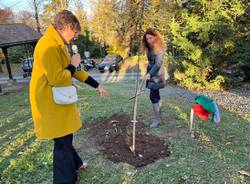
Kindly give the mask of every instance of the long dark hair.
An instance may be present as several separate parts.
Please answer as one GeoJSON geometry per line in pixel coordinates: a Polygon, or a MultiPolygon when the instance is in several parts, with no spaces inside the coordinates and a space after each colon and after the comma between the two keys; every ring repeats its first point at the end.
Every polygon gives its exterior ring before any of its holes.
{"type": "Polygon", "coordinates": [[[153,48],[152,48],[154,53],[156,53],[160,51],[164,48],[164,40],[160,33],[156,29],[148,28],[144,34],[142,40],[142,47],[144,51],[147,51],[151,49],[149,44],[146,39],[146,35],[151,35],[156,37],[155,42],[154,40],[153,48]]]}

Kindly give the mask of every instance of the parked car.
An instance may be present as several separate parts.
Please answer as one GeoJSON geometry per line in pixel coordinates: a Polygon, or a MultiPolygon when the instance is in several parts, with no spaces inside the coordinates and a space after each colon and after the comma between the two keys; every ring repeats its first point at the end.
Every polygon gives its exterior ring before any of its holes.
{"type": "Polygon", "coordinates": [[[28,57],[30,58],[24,58],[22,61],[22,69],[24,73],[23,76],[25,78],[29,76],[31,76],[33,61],[34,61],[33,57],[28,57]]]}
{"type": "Polygon", "coordinates": [[[86,71],[90,70],[91,69],[96,67],[96,62],[92,59],[84,59],[86,60],[82,60],[81,63],[83,65],[83,69],[86,71]]]}
{"type": "Polygon", "coordinates": [[[115,71],[119,71],[122,63],[123,62],[123,58],[119,55],[117,54],[113,54],[115,55],[109,55],[105,56],[101,63],[98,66],[99,71],[102,73],[106,71],[112,72],[115,71]]]}

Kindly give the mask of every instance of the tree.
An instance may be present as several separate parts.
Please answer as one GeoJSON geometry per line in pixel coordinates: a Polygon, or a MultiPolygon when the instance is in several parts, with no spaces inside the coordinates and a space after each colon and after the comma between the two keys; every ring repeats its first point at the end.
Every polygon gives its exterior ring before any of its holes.
{"type": "Polygon", "coordinates": [[[6,24],[13,23],[14,21],[14,16],[13,11],[9,8],[7,7],[3,9],[0,8],[0,24],[6,24]]]}
{"type": "Polygon", "coordinates": [[[203,88],[216,89],[220,89],[223,82],[227,79],[225,74],[227,66],[232,64],[229,59],[235,51],[236,47],[235,41],[237,40],[235,36],[238,32],[237,25],[237,19],[244,14],[246,6],[242,1],[234,0],[230,1],[224,0],[219,1],[199,0],[192,1],[190,0],[183,1],[175,1],[179,11],[177,14],[179,17],[173,20],[170,26],[173,39],[172,42],[178,54],[175,55],[176,63],[175,79],[179,81],[181,85],[197,89],[203,88]]]}
{"type": "Polygon", "coordinates": [[[147,9],[145,14],[144,15],[143,20],[144,18],[143,30],[145,30],[150,27],[151,28],[156,28],[167,40],[167,36],[171,33],[170,26],[169,26],[175,16],[177,16],[176,8],[175,3],[165,0],[167,1],[153,0],[155,1],[151,1],[150,4],[147,9]]]}
{"type": "Polygon", "coordinates": [[[117,1],[111,0],[99,0],[97,1],[93,1],[94,7],[93,15],[91,21],[91,30],[100,43],[103,42],[109,47],[108,50],[110,52],[117,52],[122,55],[126,55],[128,51],[132,51],[134,47],[137,47],[137,51],[139,46],[138,39],[138,34],[140,31],[142,26],[144,9],[149,4],[147,0],[140,1],[136,0],[117,1]]]}
{"type": "Polygon", "coordinates": [[[23,23],[33,28],[34,30],[36,27],[36,22],[34,17],[33,16],[32,12],[28,11],[27,11],[21,10],[23,11],[20,11],[16,13],[16,17],[17,17],[15,22],[23,23]]]}
{"type": "Polygon", "coordinates": [[[174,17],[171,13],[171,3],[163,1],[140,0],[122,0],[118,1],[104,0],[100,0],[98,1],[93,1],[94,7],[93,16],[91,20],[91,29],[94,34],[95,38],[109,46],[109,52],[117,52],[125,56],[129,52],[136,53],[139,49],[141,38],[141,33],[148,27],[154,27],[160,29],[161,33],[165,35],[170,32],[169,23],[172,19],[168,16],[174,17]]]}
{"type": "Polygon", "coordinates": [[[31,55],[25,46],[26,45],[19,45],[21,46],[10,47],[8,50],[8,54],[9,62],[12,63],[21,63],[23,58],[30,57],[31,55]]]}
{"type": "Polygon", "coordinates": [[[32,2],[34,9],[34,14],[36,22],[37,31],[40,33],[41,33],[41,29],[39,15],[39,8],[42,2],[42,0],[32,0],[32,2]]]}
{"type": "Polygon", "coordinates": [[[230,69],[231,73],[226,76],[229,80],[229,82],[234,83],[234,84],[240,82],[249,82],[250,80],[250,72],[249,74],[250,66],[250,29],[249,31],[250,23],[250,2],[244,1],[242,1],[242,4],[245,11],[242,15],[236,18],[235,23],[236,30],[234,38],[234,44],[235,46],[231,53],[226,59],[228,62],[230,64],[225,67],[230,69]]]}
{"type": "Polygon", "coordinates": [[[116,29],[118,36],[118,42],[121,43],[121,49],[126,51],[130,51],[135,54],[138,50],[140,43],[141,37],[140,39],[140,34],[142,31],[142,26],[144,22],[144,18],[146,13],[146,9],[147,9],[149,5],[149,1],[147,0],[143,0],[139,1],[135,0],[128,0],[124,1],[119,1],[118,5],[116,10],[118,14],[116,21],[116,29]]]}
{"type": "Polygon", "coordinates": [[[68,9],[70,1],[71,0],[50,0],[50,1],[44,4],[43,9],[43,13],[41,15],[41,19],[44,25],[46,26],[50,25],[53,19],[53,18],[56,14],[62,10],[67,9],[68,9]]]}
{"type": "Polygon", "coordinates": [[[137,24],[136,18],[137,16],[137,10],[139,7],[139,3],[135,0],[127,0],[125,1],[119,1],[118,5],[116,10],[118,15],[116,19],[116,28],[118,43],[120,43],[120,49],[129,51],[132,50],[132,40],[136,32],[137,24]]]}
{"type": "Polygon", "coordinates": [[[99,42],[100,50],[101,52],[102,48],[102,43],[104,43],[104,47],[109,46],[109,51],[112,52],[116,52],[120,49],[119,48],[117,41],[117,36],[115,27],[115,23],[114,21],[117,14],[114,10],[114,9],[116,5],[116,1],[114,0],[96,0],[92,2],[94,8],[91,20],[90,21],[90,29],[93,35],[93,38],[97,40],[99,42]]]}
{"type": "Polygon", "coordinates": [[[89,29],[88,22],[87,18],[86,13],[84,10],[83,4],[82,4],[81,0],[75,0],[74,5],[75,3],[75,14],[79,21],[83,32],[84,32],[84,31],[89,29]]]}

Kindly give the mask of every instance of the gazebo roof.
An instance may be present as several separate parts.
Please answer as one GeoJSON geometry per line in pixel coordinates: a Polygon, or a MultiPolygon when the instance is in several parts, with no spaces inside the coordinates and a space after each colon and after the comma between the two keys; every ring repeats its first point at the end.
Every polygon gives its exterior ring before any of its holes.
{"type": "Polygon", "coordinates": [[[28,26],[24,24],[20,23],[15,23],[17,24],[0,24],[0,48],[6,47],[10,47],[25,44],[36,43],[38,40],[42,35],[38,32],[34,30],[28,26]]]}

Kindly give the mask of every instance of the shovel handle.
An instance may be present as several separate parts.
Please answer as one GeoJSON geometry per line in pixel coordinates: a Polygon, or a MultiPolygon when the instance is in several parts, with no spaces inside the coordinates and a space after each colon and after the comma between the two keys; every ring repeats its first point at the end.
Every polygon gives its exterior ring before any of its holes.
{"type": "Polygon", "coordinates": [[[145,76],[147,75],[144,75],[143,79],[140,84],[139,86],[139,90],[137,90],[137,94],[130,98],[128,99],[131,100],[135,98],[135,97],[141,94],[144,82],[146,81],[146,77],[145,76]]]}

